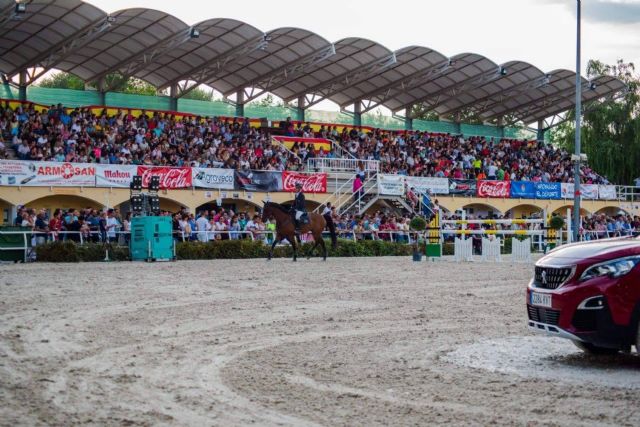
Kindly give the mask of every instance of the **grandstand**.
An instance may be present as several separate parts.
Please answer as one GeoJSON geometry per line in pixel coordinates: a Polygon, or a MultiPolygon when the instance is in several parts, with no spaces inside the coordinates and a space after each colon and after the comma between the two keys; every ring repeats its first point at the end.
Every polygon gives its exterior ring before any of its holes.
{"type": "MultiPolygon", "coordinates": [[[[30,1],[20,13],[12,0],[0,0],[0,71],[3,75],[1,108],[4,155],[13,161],[5,161],[0,196],[5,221],[14,216],[17,205],[29,204],[51,210],[57,207],[117,206],[127,202],[127,183],[110,181],[104,177],[139,173],[145,168],[180,168],[190,177],[183,186],[164,189],[163,208],[175,211],[182,207],[192,211],[216,201],[253,211],[265,197],[285,203],[292,198],[284,185],[271,188],[242,187],[237,184],[226,186],[197,184],[193,179],[199,173],[229,176],[222,168],[275,174],[306,173],[327,180],[323,191],[309,195],[310,210],[327,201],[337,203],[341,210],[357,213],[387,207],[411,212],[404,198],[405,188],[390,190],[390,182],[408,181],[421,191],[443,196],[441,207],[452,212],[473,205],[482,211],[520,215],[544,208],[561,211],[570,197],[570,156],[543,143],[544,132],[564,119],[561,114],[573,107],[575,74],[567,69],[544,72],[527,62],[511,61],[499,64],[479,54],[465,53],[447,56],[427,47],[411,46],[392,51],[374,41],[353,37],[333,42],[301,28],[279,28],[267,32],[233,19],[213,18],[191,25],[161,11],[138,8],[126,9],[110,14],[80,0],[30,1]],[[22,183],[30,174],[28,165],[43,161],[86,163],[86,169],[99,176],[93,181],[67,181],[40,177],[22,183]],[[67,71],[97,86],[98,90],[73,91],[32,86],[36,80],[52,69],[67,71]],[[116,93],[104,77],[113,73],[142,79],[158,88],[159,97],[116,93]],[[203,83],[224,94],[224,101],[207,102],[184,99],[185,95],[203,83]],[[409,113],[416,104],[424,104],[442,119],[436,123],[413,119],[409,113]],[[286,107],[258,108],[250,102],[269,92],[285,100],[286,107]],[[351,192],[355,170],[366,169],[362,198],[354,201],[351,192]],[[321,113],[311,108],[326,99],[340,106],[340,113],[321,113]],[[472,111],[486,123],[479,125],[460,123],[460,112],[472,111]],[[509,181],[510,188],[526,182],[527,191],[515,192],[500,184],[481,194],[493,181],[509,181]],[[287,145],[272,137],[277,136],[312,139],[287,145]],[[395,114],[389,118],[371,113],[378,107],[386,107],[395,114]],[[534,134],[523,126],[534,124],[534,134]]],[[[636,210],[635,200],[587,167],[583,168],[588,213],[608,209],[636,210]]],[[[620,96],[626,89],[622,82],[607,75],[584,81],[583,103],[585,107],[620,96]]]]}

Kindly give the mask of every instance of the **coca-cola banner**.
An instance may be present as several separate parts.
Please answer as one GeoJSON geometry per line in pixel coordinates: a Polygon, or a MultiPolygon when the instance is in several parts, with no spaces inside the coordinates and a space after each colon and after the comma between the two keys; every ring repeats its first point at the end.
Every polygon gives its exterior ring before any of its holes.
{"type": "Polygon", "coordinates": [[[282,191],[283,186],[282,183],[282,172],[274,171],[235,171],[235,180],[236,188],[248,191],[267,191],[271,192],[282,191]]]}
{"type": "Polygon", "coordinates": [[[378,174],[378,190],[380,194],[389,195],[396,195],[400,196],[404,194],[404,176],[398,175],[392,175],[378,174]]]}
{"type": "Polygon", "coordinates": [[[133,165],[126,165],[96,164],[96,181],[95,183],[97,187],[112,187],[129,188],[133,178],[137,173],[137,166],[133,165]]]}
{"type": "Polygon", "coordinates": [[[96,170],[95,165],[90,164],[59,162],[38,162],[7,160],[0,160],[0,185],[17,186],[95,186],[95,178],[96,170]]]}
{"type": "Polygon", "coordinates": [[[510,198],[511,192],[511,181],[482,180],[477,182],[477,196],[480,197],[503,198],[510,198]]]}
{"type": "Polygon", "coordinates": [[[187,167],[159,167],[137,166],[137,174],[142,176],[142,184],[143,188],[148,188],[152,176],[158,176],[160,181],[160,189],[172,189],[192,187],[192,179],[191,168],[187,167]]]}
{"type": "Polygon", "coordinates": [[[194,186],[200,188],[209,188],[234,190],[234,169],[208,168],[192,168],[192,181],[194,186]]]}
{"type": "MultiPolygon", "coordinates": [[[[598,199],[598,185],[592,184],[580,184],[581,199],[598,199]]],[[[574,190],[574,183],[561,183],[561,194],[563,199],[573,199],[575,191],[574,190]]]]}
{"type": "Polygon", "coordinates": [[[295,191],[295,183],[301,183],[303,187],[303,192],[308,193],[327,193],[327,173],[319,173],[307,174],[285,171],[282,173],[283,191],[295,191]]]}
{"type": "Polygon", "coordinates": [[[474,180],[453,179],[449,179],[449,194],[455,195],[474,196],[476,195],[476,181],[474,180]]]}

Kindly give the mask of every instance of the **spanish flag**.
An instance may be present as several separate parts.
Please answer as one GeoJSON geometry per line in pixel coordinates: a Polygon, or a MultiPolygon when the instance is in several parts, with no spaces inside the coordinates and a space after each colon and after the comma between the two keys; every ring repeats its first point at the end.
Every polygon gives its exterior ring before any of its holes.
{"type": "Polygon", "coordinates": [[[291,150],[297,142],[299,147],[302,143],[306,146],[312,145],[316,153],[321,149],[325,152],[329,152],[332,148],[332,143],[330,140],[322,138],[304,138],[300,137],[280,136],[273,136],[272,138],[286,147],[287,149],[291,150]]]}

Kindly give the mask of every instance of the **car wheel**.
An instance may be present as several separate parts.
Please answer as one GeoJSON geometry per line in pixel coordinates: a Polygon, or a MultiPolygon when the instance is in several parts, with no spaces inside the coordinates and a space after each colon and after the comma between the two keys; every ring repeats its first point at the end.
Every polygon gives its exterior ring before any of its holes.
{"type": "Polygon", "coordinates": [[[580,349],[586,353],[596,355],[613,355],[618,353],[620,351],[617,349],[597,346],[592,344],[576,340],[571,341],[580,349]]]}

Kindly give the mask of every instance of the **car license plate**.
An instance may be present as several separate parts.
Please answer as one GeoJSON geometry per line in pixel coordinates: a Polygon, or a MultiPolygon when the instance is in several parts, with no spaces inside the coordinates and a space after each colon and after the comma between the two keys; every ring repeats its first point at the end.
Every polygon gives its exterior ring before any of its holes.
{"type": "Polygon", "coordinates": [[[550,294],[543,293],[531,292],[531,304],[533,305],[551,308],[552,306],[552,295],[550,294]]]}

